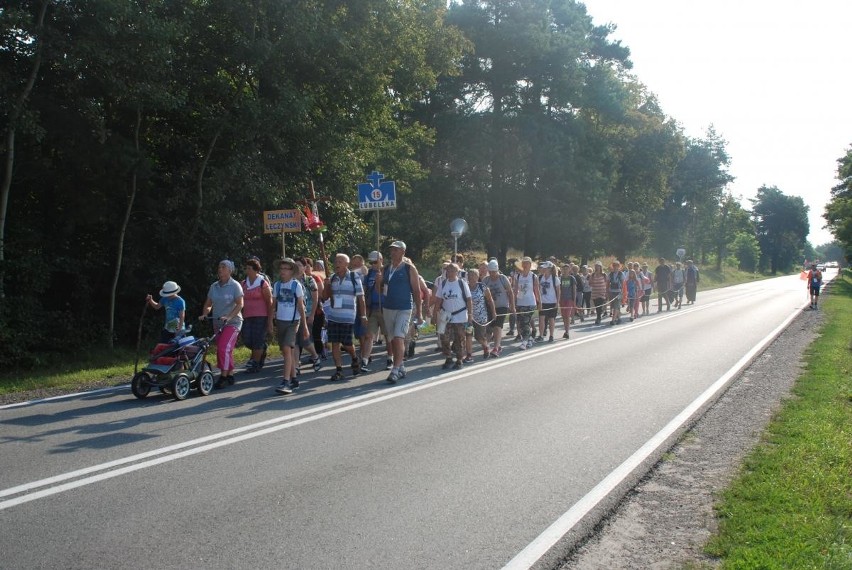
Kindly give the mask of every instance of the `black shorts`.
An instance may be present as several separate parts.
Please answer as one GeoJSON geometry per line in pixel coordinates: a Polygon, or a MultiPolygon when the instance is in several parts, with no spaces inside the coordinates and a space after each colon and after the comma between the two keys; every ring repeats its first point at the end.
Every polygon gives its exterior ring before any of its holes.
{"type": "Polygon", "coordinates": [[[338,343],[344,346],[353,346],[353,333],[354,323],[341,323],[332,321],[328,321],[326,327],[327,328],[328,340],[331,343],[338,343]]]}
{"type": "Polygon", "coordinates": [[[496,316],[491,324],[491,326],[498,328],[502,328],[504,324],[506,315],[510,312],[508,307],[495,307],[496,312],[496,316]]]}
{"type": "Polygon", "coordinates": [[[545,303],[547,304],[542,304],[542,308],[539,315],[547,319],[555,319],[557,315],[557,305],[554,303],[545,303]]]}
{"type": "Polygon", "coordinates": [[[241,331],[243,345],[252,350],[258,350],[263,349],[266,344],[268,321],[267,317],[248,317],[244,319],[241,331]]]}

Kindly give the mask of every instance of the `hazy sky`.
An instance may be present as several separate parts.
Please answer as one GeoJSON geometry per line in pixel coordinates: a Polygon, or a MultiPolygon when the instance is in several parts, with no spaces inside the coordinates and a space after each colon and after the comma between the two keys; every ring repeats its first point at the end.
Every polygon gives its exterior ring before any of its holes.
{"type": "Polygon", "coordinates": [[[837,160],[852,146],[852,3],[847,0],[817,0],[810,2],[750,0],[582,0],[596,24],[612,23],[618,26],[612,37],[630,48],[635,77],[659,97],[664,112],[682,124],[689,136],[702,137],[710,124],[726,142],[731,160],[730,173],[737,178],[730,188],[748,209],[760,185],[777,186],[784,194],[801,196],[809,207],[810,241],[816,246],[834,239],[824,228],[823,211],[836,180],[837,160]]]}

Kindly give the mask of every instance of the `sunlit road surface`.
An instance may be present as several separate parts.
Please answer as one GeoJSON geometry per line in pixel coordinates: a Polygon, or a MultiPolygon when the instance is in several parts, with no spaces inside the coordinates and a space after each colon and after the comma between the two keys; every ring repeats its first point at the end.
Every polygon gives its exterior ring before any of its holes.
{"type": "Polygon", "coordinates": [[[807,302],[805,284],[796,275],[700,293],[696,305],[657,314],[654,299],[650,316],[613,327],[584,324],[572,328],[571,338],[520,352],[512,343],[500,359],[478,360],[460,371],[443,371],[433,340],[421,342],[406,379],[391,387],[383,369],[352,379],[347,365],[345,383],[329,383],[332,369],[303,374],[301,386],[292,397],[274,394],[280,361],[256,375],[240,375],[234,387],[179,402],[155,392],[140,402],[125,388],[0,408],[0,546],[3,568],[473,568],[528,567],[540,557],[563,534],[594,522],[595,508],[619,482],[637,478],[655,459],[676,436],[685,414],[695,416],[723,387],[719,381],[743,363],[807,302]]]}

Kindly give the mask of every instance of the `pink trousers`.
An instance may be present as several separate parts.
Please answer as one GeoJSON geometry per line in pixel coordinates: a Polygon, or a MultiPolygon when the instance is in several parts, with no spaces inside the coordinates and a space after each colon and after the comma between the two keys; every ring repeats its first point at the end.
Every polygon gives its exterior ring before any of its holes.
{"type": "Polygon", "coordinates": [[[233,351],[236,344],[239,333],[239,329],[232,325],[225,325],[217,339],[217,367],[224,372],[231,372],[235,367],[233,356],[233,351]]]}

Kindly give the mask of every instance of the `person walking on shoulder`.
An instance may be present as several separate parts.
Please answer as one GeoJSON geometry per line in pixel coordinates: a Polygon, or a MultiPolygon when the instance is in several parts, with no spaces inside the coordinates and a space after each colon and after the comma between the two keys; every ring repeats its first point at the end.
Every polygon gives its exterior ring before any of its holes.
{"type": "Polygon", "coordinates": [[[674,291],[675,303],[675,308],[681,309],[684,293],[686,275],[681,263],[682,262],[676,262],[676,266],[672,274],[672,287],[674,291]]]}
{"type": "Polygon", "coordinates": [[[502,348],[503,327],[507,315],[513,315],[515,311],[515,298],[511,282],[508,277],[499,271],[499,263],[495,258],[487,263],[488,274],[482,280],[483,284],[489,289],[495,308],[495,318],[491,325],[493,344],[490,355],[492,358],[501,356],[502,348]]]}
{"type": "Polygon", "coordinates": [[[290,258],[283,258],[279,266],[279,280],[274,283],[272,290],[275,307],[275,317],[274,322],[278,344],[283,358],[282,381],[275,391],[286,395],[291,394],[298,385],[296,378],[296,358],[295,349],[297,341],[309,341],[310,337],[305,308],[305,290],[301,281],[296,277],[297,269],[296,262],[290,258]]]}
{"type": "Polygon", "coordinates": [[[810,296],[810,309],[818,309],[818,303],[822,281],[822,274],[816,264],[812,264],[811,268],[807,275],[807,286],[810,296]]]}
{"type": "Polygon", "coordinates": [[[271,287],[261,272],[261,266],[259,261],[255,259],[249,259],[245,265],[246,277],[241,283],[244,295],[242,338],[244,346],[251,350],[250,360],[246,363],[246,372],[256,372],[262,369],[263,355],[266,346],[267,334],[272,334],[273,324],[273,303],[271,287]]]}
{"type": "Polygon", "coordinates": [[[390,263],[377,275],[376,284],[383,296],[383,313],[386,329],[391,340],[388,350],[393,360],[391,372],[387,379],[388,383],[394,384],[401,378],[405,377],[404,359],[405,355],[405,341],[413,311],[415,319],[420,320],[422,315],[419,273],[414,265],[405,261],[406,244],[398,239],[390,245],[390,263]]]}
{"type": "Polygon", "coordinates": [[[624,275],[622,271],[620,261],[612,261],[611,270],[607,277],[608,283],[609,296],[611,315],[610,325],[620,324],[620,315],[622,295],[622,291],[624,283],[624,275]]]}
{"type": "Polygon", "coordinates": [[[565,330],[562,339],[570,339],[570,325],[576,310],[576,292],[578,289],[578,283],[575,275],[572,270],[572,264],[567,262],[563,266],[560,288],[559,302],[563,324],[565,330]]]}
{"type": "Polygon", "coordinates": [[[694,304],[696,299],[697,285],[700,279],[699,271],[692,260],[687,260],[685,288],[687,301],[687,305],[694,304]]]}
{"type": "Polygon", "coordinates": [[[541,308],[539,281],[537,276],[532,271],[532,259],[527,256],[521,259],[521,271],[517,274],[514,286],[514,293],[516,298],[517,320],[518,329],[521,337],[520,349],[525,350],[533,345],[534,340],[532,336],[531,324],[534,311],[541,308]]]}
{"type": "Polygon", "coordinates": [[[244,297],[242,288],[238,282],[232,278],[235,267],[233,262],[229,260],[222,260],[217,267],[217,279],[209,288],[207,297],[204,304],[200,321],[212,316],[214,330],[219,333],[217,340],[217,366],[220,370],[220,377],[215,386],[219,388],[234,384],[234,366],[233,351],[244,320],[241,313],[244,297]]]}
{"type": "Polygon", "coordinates": [[[159,293],[160,298],[159,302],[154,301],[152,295],[147,295],[146,300],[147,304],[156,310],[163,308],[165,309],[165,320],[164,327],[160,333],[159,343],[168,343],[178,335],[183,333],[185,328],[185,313],[186,305],[184,299],[178,295],[181,289],[179,285],[173,281],[166,281],[163,285],[159,293]]]}
{"type": "Polygon", "coordinates": [[[657,290],[658,298],[658,313],[662,311],[662,304],[664,298],[668,312],[671,308],[671,299],[670,294],[672,286],[671,268],[662,257],[658,259],[659,264],[654,273],[655,282],[655,286],[657,290]]]}
{"type": "Polygon", "coordinates": [[[442,345],[442,352],[445,358],[442,368],[458,370],[462,367],[465,347],[465,327],[473,323],[473,318],[471,294],[467,281],[459,278],[459,266],[455,263],[451,263],[447,268],[445,278],[442,282],[437,294],[436,308],[439,312],[438,319],[439,327],[444,329],[441,339],[442,345]],[[455,355],[455,364],[452,360],[455,355]]]}
{"type": "Polygon", "coordinates": [[[494,303],[489,289],[480,280],[479,269],[470,269],[468,273],[468,286],[470,290],[472,305],[472,328],[467,331],[466,338],[466,347],[467,355],[472,361],[472,342],[474,338],[479,342],[483,350],[483,358],[487,359],[490,355],[487,334],[491,320],[495,313],[494,303]]]}
{"type": "MultiPolygon", "coordinates": [[[[558,301],[560,297],[560,287],[559,278],[557,275],[557,269],[551,261],[544,261],[539,267],[542,273],[539,279],[541,306],[539,321],[539,335],[536,339],[536,342],[542,342],[544,333],[549,330],[549,335],[548,342],[554,342],[555,324],[558,301]]],[[[574,289],[574,298],[576,298],[576,289],[574,289]]]]}
{"type": "Polygon", "coordinates": [[[333,263],[335,272],[325,280],[324,301],[328,301],[326,314],[328,339],[332,347],[332,355],[336,369],[330,380],[335,382],[344,378],[342,368],[342,351],[346,351],[350,355],[353,377],[361,373],[360,361],[355,351],[353,343],[353,332],[355,318],[366,320],[363,288],[361,282],[349,268],[350,259],[348,255],[338,252],[333,263]]]}
{"type": "Polygon", "coordinates": [[[594,269],[592,273],[589,277],[589,281],[592,291],[592,300],[596,315],[595,325],[600,325],[607,301],[607,277],[603,270],[603,265],[601,261],[596,261],[594,265],[594,269]]]}

